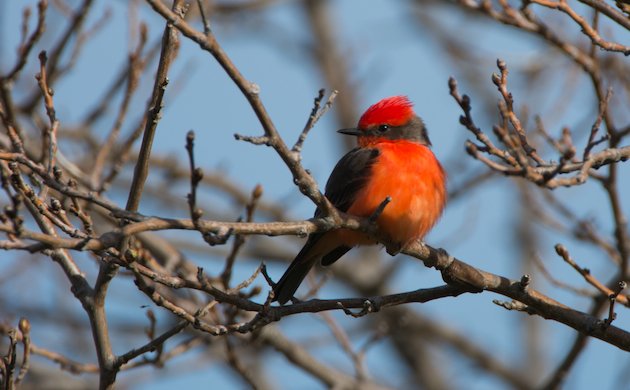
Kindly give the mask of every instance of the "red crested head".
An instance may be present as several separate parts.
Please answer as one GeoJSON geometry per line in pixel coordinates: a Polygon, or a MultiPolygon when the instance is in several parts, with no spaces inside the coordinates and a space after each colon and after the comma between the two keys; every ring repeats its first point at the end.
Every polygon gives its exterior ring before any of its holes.
{"type": "Polygon", "coordinates": [[[392,126],[402,126],[409,122],[415,115],[413,108],[413,103],[405,96],[392,96],[381,100],[368,108],[361,117],[358,124],[358,129],[366,129],[371,126],[386,124],[392,126]]]}
{"type": "Polygon", "coordinates": [[[414,142],[427,146],[431,146],[427,131],[422,120],[414,113],[413,105],[409,99],[405,96],[395,96],[383,99],[367,109],[360,119],[357,128],[343,129],[337,131],[340,133],[357,137],[359,147],[366,147],[384,142],[414,142]]]}

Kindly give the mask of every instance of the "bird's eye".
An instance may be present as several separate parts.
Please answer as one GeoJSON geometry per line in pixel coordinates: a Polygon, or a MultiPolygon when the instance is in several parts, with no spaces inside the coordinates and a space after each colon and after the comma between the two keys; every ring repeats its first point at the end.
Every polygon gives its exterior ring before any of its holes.
{"type": "Polygon", "coordinates": [[[384,133],[387,132],[390,128],[390,126],[386,124],[385,124],[378,126],[378,130],[380,133],[384,133]]]}

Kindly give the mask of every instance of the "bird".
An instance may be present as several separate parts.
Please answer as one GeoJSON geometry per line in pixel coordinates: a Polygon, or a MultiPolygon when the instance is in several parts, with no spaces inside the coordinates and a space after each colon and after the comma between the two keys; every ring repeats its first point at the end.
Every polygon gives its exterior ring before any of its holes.
{"type": "MultiPolygon", "coordinates": [[[[340,129],[338,133],[357,137],[357,146],[341,158],[333,169],[325,187],[325,195],[338,210],[359,217],[371,217],[380,206],[382,210],[375,220],[379,233],[401,250],[416,240],[422,240],[441,217],[447,199],[446,174],[440,163],[431,150],[431,144],[424,122],[414,113],[413,104],[406,96],[392,96],[381,100],[369,107],[361,116],[356,128],[340,129]],[[382,209],[385,199],[390,200],[382,209]]],[[[319,260],[323,266],[331,265],[355,246],[378,244],[375,240],[363,232],[341,228],[309,235],[308,240],[273,288],[274,300],[283,305],[291,299],[310,270],[319,260]]],[[[324,216],[319,207],[315,212],[315,217],[324,216]]]]}

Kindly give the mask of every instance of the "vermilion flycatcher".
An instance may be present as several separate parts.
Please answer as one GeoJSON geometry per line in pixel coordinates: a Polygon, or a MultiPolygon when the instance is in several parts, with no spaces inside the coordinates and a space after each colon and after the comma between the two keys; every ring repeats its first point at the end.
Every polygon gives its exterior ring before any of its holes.
{"type": "MultiPolygon", "coordinates": [[[[446,203],[446,176],[442,167],[430,149],[431,145],[423,121],[413,112],[413,104],[404,96],[394,96],[382,100],[367,109],[360,119],[357,128],[338,130],[343,134],[357,136],[358,147],[346,154],[336,165],[326,185],[325,195],[339,210],[355,216],[370,217],[388,196],[391,200],[376,221],[380,232],[392,242],[403,248],[413,241],[422,239],[438,220],[446,203]]],[[[376,244],[365,233],[343,229],[338,229],[327,232],[311,234],[303,247],[274,288],[275,300],[282,304],[290,300],[301,283],[315,263],[320,260],[323,266],[331,265],[355,245],[376,244]]],[[[316,217],[321,215],[319,208],[315,213],[316,217]]]]}

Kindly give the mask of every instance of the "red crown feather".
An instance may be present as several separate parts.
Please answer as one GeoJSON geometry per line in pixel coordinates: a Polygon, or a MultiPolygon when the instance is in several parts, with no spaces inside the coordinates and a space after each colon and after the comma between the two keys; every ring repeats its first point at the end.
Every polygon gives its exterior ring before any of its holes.
{"type": "Polygon", "coordinates": [[[393,126],[399,126],[408,122],[415,114],[413,110],[413,103],[405,96],[392,96],[381,100],[368,108],[359,120],[358,126],[360,129],[364,129],[374,125],[387,124],[393,126]]]}

